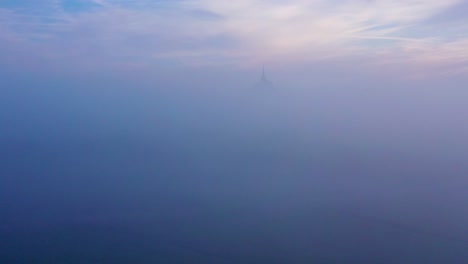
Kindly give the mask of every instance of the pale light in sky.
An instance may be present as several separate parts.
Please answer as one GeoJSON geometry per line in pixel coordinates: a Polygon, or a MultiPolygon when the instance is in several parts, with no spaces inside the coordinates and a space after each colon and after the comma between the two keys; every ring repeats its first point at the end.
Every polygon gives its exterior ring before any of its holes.
{"type": "Polygon", "coordinates": [[[30,54],[28,60],[57,63],[67,61],[85,67],[97,67],[150,68],[158,65],[179,64],[196,66],[207,65],[229,65],[237,67],[256,66],[267,61],[291,65],[317,61],[354,60],[363,65],[385,69],[404,68],[412,74],[423,75],[441,74],[445,75],[466,74],[468,58],[466,19],[460,14],[460,10],[468,10],[468,4],[460,0],[395,0],[364,0],[306,1],[302,0],[282,1],[247,0],[229,1],[207,0],[153,1],[100,0],[85,1],[36,0],[32,1],[4,1],[0,3],[0,27],[3,56],[12,58],[12,53],[30,54]]]}

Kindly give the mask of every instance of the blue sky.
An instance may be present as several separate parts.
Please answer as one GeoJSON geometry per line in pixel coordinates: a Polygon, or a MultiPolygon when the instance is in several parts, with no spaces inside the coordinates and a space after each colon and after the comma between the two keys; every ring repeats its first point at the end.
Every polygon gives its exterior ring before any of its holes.
{"type": "Polygon", "coordinates": [[[460,0],[361,0],[307,1],[301,0],[283,1],[245,0],[232,1],[204,0],[156,1],[100,0],[27,0],[23,1],[1,0],[0,5],[0,35],[2,56],[12,63],[34,68],[33,64],[48,64],[60,68],[66,65],[74,69],[95,67],[101,70],[105,67],[143,70],[154,69],[166,65],[182,65],[192,67],[215,66],[225,66],[241,68],[257,67],[264,63],[290,66],[311,63],[350,61],[357,62],[365,69],[379,68],[381,72],[399,72],[402,76],[409,75],[416,77],[466,75],[468,71],[468,39],[467,20],[464,15],[468,8],[468,3],[460,0]]]}

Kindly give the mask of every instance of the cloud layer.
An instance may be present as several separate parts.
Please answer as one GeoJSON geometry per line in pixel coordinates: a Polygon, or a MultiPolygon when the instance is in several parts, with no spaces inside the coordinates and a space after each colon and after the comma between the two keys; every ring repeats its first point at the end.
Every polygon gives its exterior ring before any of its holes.
{"type": "Polygon", "coordinates": [[[270,61],[285,63],[295,63],[350,58],[389,69],[405,66],[421,76],[437,72],[443,74],[465,74],[468,69],[468,37],[465,20],[458,11],[468,6],[460,0],[394,0],[341,0],[327,1],[323,0],[307,1],[303,0],[285,1],[246,0],[230,1],[206,0],[155,1],[101,0],[77,1],[41,0],[24,2],[4,1],[0,6],[0,36],[4,55],[14,62],[21,53],[26,60],[54,61],[61,66],[67,62],[89,68],[95,66],[138,68],[177,64],[202,65],[226,65],[247,66],[270,61]]]}

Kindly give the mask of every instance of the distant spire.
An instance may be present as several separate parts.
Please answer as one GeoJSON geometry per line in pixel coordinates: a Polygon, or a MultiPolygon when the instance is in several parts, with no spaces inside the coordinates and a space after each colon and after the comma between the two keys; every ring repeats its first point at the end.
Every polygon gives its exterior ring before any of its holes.
{"type": "Polygon", "coordinates": [[[271,88],[273,86],[271,82],[267,79],[265,71],[265,67],[263,64],[262,68],[262,72],[260,81],[257,85],[257,86],[262,87],[267,87],[271,88]]]}

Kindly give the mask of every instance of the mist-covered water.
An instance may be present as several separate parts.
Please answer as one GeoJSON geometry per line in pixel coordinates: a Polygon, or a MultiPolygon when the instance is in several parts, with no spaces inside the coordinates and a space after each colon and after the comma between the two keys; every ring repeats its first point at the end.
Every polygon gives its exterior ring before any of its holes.
{"type": "Polygon", "coordinates": [[[338,88],[300,88],[276,86],[272,92],[241,86],[226,87],[184,86],[177,88],[120,87],[108,88],[82,86],[64,91],[60,82],[39,91],[26,82],[6,85],[1,117],[4,128],[0,143],[0,263],[72,263],[86,264],[111,263],[468,263],[468,210],[466,148],[463,136],[464,127],[458,115],[464,107],[457,91],[452,90],[453,101],[432,90],[424,98],[400,88],[387,91],[353,87],[349,90],[338,88]]]}

